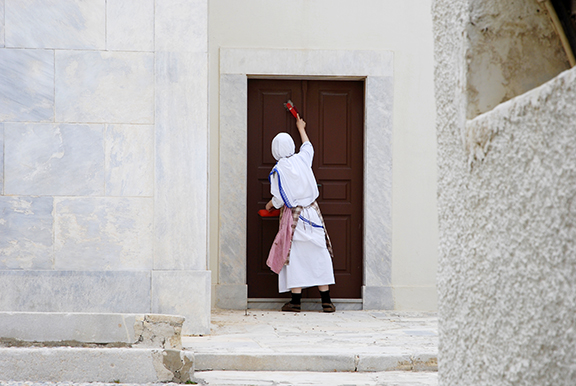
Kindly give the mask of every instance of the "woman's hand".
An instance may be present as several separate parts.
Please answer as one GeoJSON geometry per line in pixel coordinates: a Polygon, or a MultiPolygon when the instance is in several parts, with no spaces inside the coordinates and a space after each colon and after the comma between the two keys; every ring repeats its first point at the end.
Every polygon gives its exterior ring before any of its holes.
{"type": "Polygon", "coordinates": [[[306,127],[306,123],[297,113],[297,118],[296,125],[301,137],[302,143],[309,141],[305,128],[306,127]]]}
{"type": "Polygon", "coordinates": [[[271,199],[266,205],[266,210],[268,210],[270,212],[274,210],[275,209],[273,204],[271,199]]]}
{"type": "Polygon", "coordinates": [[[297,114],[297,118],[296,125],[299,131],[300,130],[305,130],[306,124],[306,122],[301,118],[299,114],[297,114]]]}

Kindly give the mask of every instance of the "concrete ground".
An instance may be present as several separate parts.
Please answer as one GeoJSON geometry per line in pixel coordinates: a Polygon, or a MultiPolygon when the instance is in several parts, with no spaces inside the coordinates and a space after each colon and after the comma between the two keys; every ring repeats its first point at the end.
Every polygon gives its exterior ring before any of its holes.
{"type": "Polygon", "coordinates": [[[437,319],[435,313],[378,311],[342,311],[331,314],[316,312],[288,313],[276,311],[215,311],[212,316],[212,327],[210,336],[183,336],[183,347],[195,353],[195,379],[198,383],[208,385],[370,385],[429,386],[437,385],[437,319]]]}

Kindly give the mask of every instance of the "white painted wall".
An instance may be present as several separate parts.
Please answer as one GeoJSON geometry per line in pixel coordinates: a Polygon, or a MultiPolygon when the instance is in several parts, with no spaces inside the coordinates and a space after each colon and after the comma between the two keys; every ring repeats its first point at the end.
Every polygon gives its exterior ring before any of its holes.
{"type": "Polygon", "coordinates": [[[392,274],[396,309],[436,309],[437,222],[436,207],[436,162],[435,109],[433,89],[433,46],[430,1],[414,0],[399,2],[376,0],[355,1],[347,0],[299,0],[288,2],[276,2],[261,0],[210,0],[209,5],[209,17],[210,145],[210,261],[213,283],[217,284],[218,268],[219,209],[217,200],[219,181],[219,51],[220,47],[237,48],[363,50],[384,50],[394,52],[394,64],[393,199],[393,241],[392,274]]]}

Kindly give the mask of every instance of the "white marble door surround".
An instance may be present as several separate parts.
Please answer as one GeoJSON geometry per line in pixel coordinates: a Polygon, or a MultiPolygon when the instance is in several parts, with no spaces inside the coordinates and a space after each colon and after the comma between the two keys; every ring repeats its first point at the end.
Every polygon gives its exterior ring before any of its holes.
{"type": "Polygon", "coordinates": [[[301,79],[323,77],[334,79],[365,79],[364,210],[364,268],[363,309],[393,309],[394,305],[391,285],[391,242],[392,222],[391,213],[392,165],[393,53],[388,51],[302,50],[248,49],[220,48],[220,214],[219,263],[218,283],[216,287],[216,303],[220,308],[245,309],[247,302],[246,266],[247,122],[247,80],[251,77],[271,78],[294,77],[301,79]]]}

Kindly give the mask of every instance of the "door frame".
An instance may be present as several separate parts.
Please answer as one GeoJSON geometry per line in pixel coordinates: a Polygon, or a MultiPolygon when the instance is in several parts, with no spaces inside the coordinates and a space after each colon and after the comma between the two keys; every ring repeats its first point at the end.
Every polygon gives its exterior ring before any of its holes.
{"type": "Polygon", "coordinates": [[[362,303],[363,309],[395,309],[391,282],[392,224],[391,208],[392,188],[393,68],[393,53],[389,51],[354,51],[246,49],[220,48],[219,145],[219,225],[218,282],[215,287],[216,306],[225,309],[247,309],[246,258],[247,136],[247,90],[248,78],[280,79],[328,79],[365,80],[364,158],[364,241],[362,303]]]}

